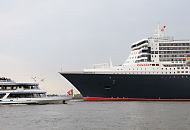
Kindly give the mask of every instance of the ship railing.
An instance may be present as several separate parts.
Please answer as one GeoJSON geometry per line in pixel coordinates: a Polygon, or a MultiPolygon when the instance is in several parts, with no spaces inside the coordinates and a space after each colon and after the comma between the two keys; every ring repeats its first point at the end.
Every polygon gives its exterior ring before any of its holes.
{"type": "Polygon", "coordinates": [[[110,68],[110,64],[106,63],[101,63],[103,64],[94,64],[93,67],[94,69],[101,68],[110,68]]]}

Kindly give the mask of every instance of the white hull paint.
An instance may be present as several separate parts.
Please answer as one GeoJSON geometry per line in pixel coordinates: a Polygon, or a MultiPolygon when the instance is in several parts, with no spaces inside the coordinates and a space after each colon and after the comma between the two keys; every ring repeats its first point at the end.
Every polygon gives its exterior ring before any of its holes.
{"type": "Polygon", "coordinates": [[[65,102],[66,101],[71,99],[73,97],[69,97],[65,96],[66,97],[52,97],[36,98],[18,98],[14,99],[16,98],[12,99],[1,99],[0,101],[0,105],[11,104],[64,104],[65,102]]]}

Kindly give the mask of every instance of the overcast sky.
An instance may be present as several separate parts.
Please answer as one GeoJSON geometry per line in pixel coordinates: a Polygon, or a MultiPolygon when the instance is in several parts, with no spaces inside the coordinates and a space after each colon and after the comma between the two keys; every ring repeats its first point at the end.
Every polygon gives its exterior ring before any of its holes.
{"type": "Polygon", "coordinates": [[[152,35],[158,23],[162,25],[166,25],[168,34],[173,36],[177,39],[190,39],[190,7],[189,9],[190,1],[188,0],[116,0],[0,0],[0,59],[1,63],[0,68],[1,76],[5,76],[13,79],[16,81],[29,82],[33,81],[31,77],[46,78],[44,82],[39,84],[50,93],[65,94],[66,92],[71,86],[65,79],[58,74],[61,70],[81,70],[97,63],[103,63],[108,62],[111,56],[114,65],[122,64],[128,56],[130,49],[130,45],[134,42],[152,35]]]}

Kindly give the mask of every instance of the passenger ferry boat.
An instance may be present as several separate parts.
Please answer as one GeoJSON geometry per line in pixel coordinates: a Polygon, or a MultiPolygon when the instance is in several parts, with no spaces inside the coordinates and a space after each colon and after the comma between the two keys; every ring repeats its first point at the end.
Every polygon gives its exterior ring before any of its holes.
{"type": "Polygon", "coordinates": [[[46,92],[40,89],[38,84],[36,83],[17,83],[12,80],[7,78],[1,77],[0,80],[0,105],[3,104],[52,104],[65,103],[65,101],[71,99],[71,97],[48,97],[46,96],[46,92]]]}
{"type": "Polygon", "coordinates": [[[130,54],[127,60],[121,65],[113,66],[111,60],[109,64],[105,64],[95,65],[94,68],[89,69],[85,69],[81,72],[61,72],[60,74],[66,78],[71,83],[80,91],[84,98],[84,100],[91,101],[129,101],[133,100],[148,101],[190,101],[190,40],[176,40],[172,37],[166,36],[165,31],[167,26],[159,27],[159,25],[156,32],[153,36],[146,39],[143,39],[132,44],[130,54]]]}

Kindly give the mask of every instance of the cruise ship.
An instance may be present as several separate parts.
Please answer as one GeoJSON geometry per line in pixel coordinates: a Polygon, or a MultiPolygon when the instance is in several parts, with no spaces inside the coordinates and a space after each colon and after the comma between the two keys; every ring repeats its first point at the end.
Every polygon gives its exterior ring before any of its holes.
{"type": "Polygon", "coordinates": [[[131,51],[129,56],[125,62],[121,65],[113,66],[111,61],[107,64],[98,64],[93,67],[89,69],[85,69],[80,72],[59,72],[63,76],[80,91],[85,101],[190,101],[190,40],[176,40],[172,37],[166,35],[166,26],[158,26],[153,36],[145,39],[140,40],[136,42],[131,45],[131,51]]]}
{"type": "Polygon", "coordinates": [[[71,99],[71,97],[49,97],[46,95],[46,91],[44,91],[40,89],[38,84],[36,83],[18,83],[8,78],[2,77],[0,79],[0,105],[11,104],[61,104],[66,102],[64,101],[71,99]]]}

